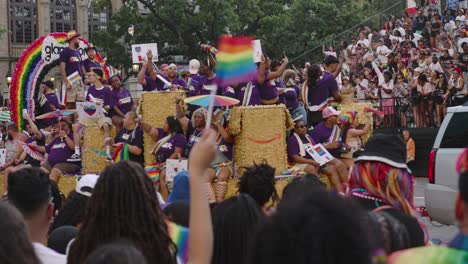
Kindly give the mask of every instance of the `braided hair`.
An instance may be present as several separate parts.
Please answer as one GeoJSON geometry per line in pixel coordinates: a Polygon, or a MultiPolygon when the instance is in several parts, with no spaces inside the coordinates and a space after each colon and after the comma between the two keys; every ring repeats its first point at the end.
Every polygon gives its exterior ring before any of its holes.
{"type": "Polygon", "coordinates": [[[176,263],[177,248],[170,238],[165,223],[163,214],[156,196],[156,192],[150,179],[146,174],[144,170],[138,163],[130,161],[123,161],[107,167],[101,174],[94,189],[86,211],[86,215],[76,240],[72,245],[68,257],[68,264],[83,263],[92,251],[105,244],[118,239],[126,239],[130,241],[142,252],[148,263],[176,263]]]}

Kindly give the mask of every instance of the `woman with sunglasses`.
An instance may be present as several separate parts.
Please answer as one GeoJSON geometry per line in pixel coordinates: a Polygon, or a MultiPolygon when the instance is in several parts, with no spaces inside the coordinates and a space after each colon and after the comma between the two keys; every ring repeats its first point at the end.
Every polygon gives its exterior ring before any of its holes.
{"type": "Polygon", "coordinates": [[[396,104],[398,108],[397,112],[400,112],[400,118],[402,128],[407,126],[406,113],[408,111],[410,103],[408,99],[408,97],[410,94],[408,86],[405,79],[403,75],[399,74],[397,77],[397,81],[395,87],[395,92],[396,104]]]}

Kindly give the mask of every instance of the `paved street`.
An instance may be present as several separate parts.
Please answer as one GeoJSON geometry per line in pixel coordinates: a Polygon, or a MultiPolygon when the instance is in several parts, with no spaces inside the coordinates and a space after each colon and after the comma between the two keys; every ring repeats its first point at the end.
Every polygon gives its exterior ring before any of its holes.
{"type": "MultiPolygon", "coordinates": [[[[427,218],[423,218],[427,228],[428,228],[429,234],[431,239],[438,239],[442,241],[442,243],[447,243],[456,235],[457,231],[457,226],[448,226],[442,225],[436,222],[430,222],[427,218]]],[[[427,183],[427,178],[416,178],[415,185],[415,206],[425,206],[424,193],[424,188],[427,183]]]]}

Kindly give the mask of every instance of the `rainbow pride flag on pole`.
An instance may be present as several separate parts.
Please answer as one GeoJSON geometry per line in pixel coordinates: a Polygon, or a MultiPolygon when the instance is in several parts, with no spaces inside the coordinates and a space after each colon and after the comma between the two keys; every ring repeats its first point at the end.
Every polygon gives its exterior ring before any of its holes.
{"type": "Polygon", "coordinates": [[[122,144],[118,146],[112,157],[113,162],[117,162],[125,160],[129,160],[129,155],[128,144],[122,144]]]}
{"type": "Polygon", "coordinates": [[[221,86],[225,86],[242,82],[248,83],[257,77],[257,68],[253,60],[253,47],[252,45],[253,37],[239,37],[221,36],[218,42],[219,52],[217,56],[217,70],[218,84],[221,86]]]}

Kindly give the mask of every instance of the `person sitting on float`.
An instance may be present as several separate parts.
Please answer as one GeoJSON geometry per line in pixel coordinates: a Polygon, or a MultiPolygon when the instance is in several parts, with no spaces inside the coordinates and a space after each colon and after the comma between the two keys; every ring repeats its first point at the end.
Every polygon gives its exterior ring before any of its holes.
{"type": "Polygon", "coordinates": [[[41,169],[47,173],[49,173],[49,178],[53,181],[57,183],[60,176],[66,173],[78,173],[81,167],[79,162],[72,162],[68,161],[72,155],[75,148],[74,135],[72,132],[72,124],[65,120],[61,120],[52,128],[50,136],[52,140],[47,146],[39,146],[34,142],[28,145],[38,151],[47,153],[47,160],[41,164],[41,169]]]}
{"type": "Polygon", "coordinates": [[[229,132],[227,125],[228,122],[227,117],[227,113],[223,110],[218,110],[213,115],[213,122],[211,127],[218,133],[216,144],[217,146],[217,151],[215,159],[207,170],[207,183],[209,202],[219,202],[223,201],[227,190],[227,184],[234,173],[233,161],[233,149],[234,137],[229,132]],[[216,178],[217,180],[215,191],[213,189],[212,183],[216,178]]]}
{"type": "Polygon", "coordinates": [[[186,143],[186,139],[181,125],[176,116],[168,116],[162,128],[153,127],[142,120],[139,121],[139,125],[143,130],[146,133],[156,142],[155,146],[151,149],[151,154],[155,156],[155,162],[146,167],[147,172],[151,170],[150,176],[155,184],[159,184],[159,191],[165,200],[167,199],[169,192],[166,183],[166,161],[169,159],[179,159],[183,156],[186,143]]]}
{"type": "Polygon", "coordinates": [[[138,124],[138,117],[135,111],[131,111],[126,113],[123,119],[123,128],[119,132],[115,139],[110,139],[108,144],[116,148],[123,144],[128,144],[128,152],[129,160],[134,161],[144,166],[144,145],[143,130],[138,124]]]}
{"type": "Polygon", "coordinates": [[[121,86],[121,82],[118,76],[115,75],[110,78],[110,82],[112,87],[111,94],[112,104],[112,108],[110,111],[110,115],[112,119],[113,123],[116,127],[119,132],[122,128],[123,124],[123,120],[126,114],[131,111],[135,111],[136,107],[134,103],[133,99],[129,90],[121,86]]]}
{"type": "MultiPolygon", "coordinates": [[[[316,126],[310,133],[311,138],[318,144],[319,143],[323,145],[330,153],[333,157],[339,157],[342,152],[348,151],[342,141],[341,134],[341,130],[338,126],[338,116],[342,113],[334,109],[333,107],[329,106],[322,111],[322,115],[323,121],[316,126]]],[[[336,158],[329,163],[335,166],[339,176],[338,178],[332,178],[332,185],[339,190],[342,190],[342,184],[347,182],[348,178],[348,174],[346,166],[343,162],[336,158]]]]}
{"type": "MultiPolygon", "coordinates": [[[[81,138],[79,132],[83,125],[88,126],[96,125],[104,130],[104,140],[106,156],[106,161],[111,163],[111,156],[109,140],[110,138],[110,129],[112,125],[112,120],[107,116],[105,116],[98,119],[84,118],[80,119],[79,122],[73,125],[73,131],[75,135],[74,142],[75,153],[70,157],[69,162],[81,162],[81,157],[80,148],[81,138]]],[[[102,84],[103,78],[103,69],[93,68],[92,71],[87,73],[88,78],[92,86],[89,87],[86,97],[87,101],[95,103],[97,107],[102,107],[106,115],[108,115],[112,104],[112,99],[111,90],[102,84]]]]}
{"type": "Polygon", "coordinates": [[[332,164],[337,162],[329,162],[321,166],[318,162],[315,161],[307,149],[315,145],[315,141],[307,133],[307,127],[302,120],[296,120],[294,128],[294,133],[290,137],[287,143],[287,151],[289,162],[301,170],[302,170],[308,174],[319,176],[319,172],[326,174],[329,179],[334,188],[335,188],[339,191],[345,191],[341,184],[340,177],[334,164],[332,164]]]}
{"type": "Polygon", "coordinates": [[[351,150],[346,152],[342,153],[340,158],[350,169],[354,164],[354,158],[362,149],[363,143],[361,137],[368,133],[372,123],[372,113],[367,113],[367,121],[365,125],[362,129],[359,129],[360,125],[359,117],[358,112],[354,111],[350,111],[345,113],[340,116],[338,121],[341,126],[342,132],[342,142],[345,142],[345,145],[351,150]]]}

